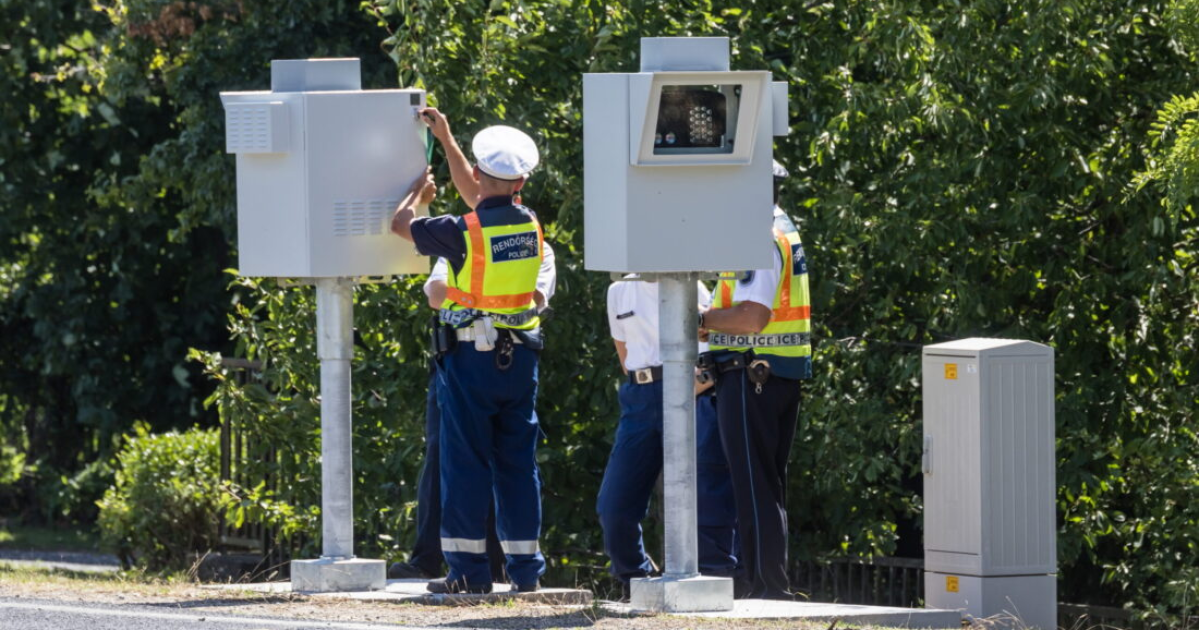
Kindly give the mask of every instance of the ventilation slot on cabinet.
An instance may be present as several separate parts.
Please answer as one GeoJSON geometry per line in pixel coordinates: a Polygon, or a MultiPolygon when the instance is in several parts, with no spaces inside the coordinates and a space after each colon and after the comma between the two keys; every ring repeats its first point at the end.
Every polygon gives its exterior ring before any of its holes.
{"type": "Polygon", "coordinates": [[[387,225],[395,208],[399,203],[398,199],[381,200],[372,200],[338,201],[334,203],[333,218],[333,234],[338,237],[377,236],[387,233],[387,225]]]}
{"type": "Polygon", "coordinates": [[[266,103],[239,103],[226,105],[226,152],[231,153],[251,154],[284,153],[290,150],[287,131],[288,119],[287,106],[281,102],[268,102],[266,103]]]}

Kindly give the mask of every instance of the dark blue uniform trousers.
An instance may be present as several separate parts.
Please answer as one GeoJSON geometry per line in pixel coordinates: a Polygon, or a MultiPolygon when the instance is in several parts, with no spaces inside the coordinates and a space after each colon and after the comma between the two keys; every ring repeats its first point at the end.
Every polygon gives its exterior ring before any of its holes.
{"type": "Polygon", "coordinates": [[[538,547],[541,520],[540,479],[534,453],[540,431],[535,409],[538,373],[538,354],[518,344],[514,347],[511,367],[501,371],[495,364],[496,351],[478,352],[472,343],[462,343],[442,358],[437,379],[438,400],[442,415],[440,436],[441,516],[441,547],[450,570],[447,579],[474,585],[490,584],[492,579],[485,550],[487,512],[494,496],[498,537],[507,557],[507,572],[513,584],[533,584],[545,572],[545,560],[538,547]]]}
{"type": "Polygon", "coordinates": [[[720,432],[733,484],[741,558],[737,577],[745,582],[739,591],[752,598],[790,598],[787,570],[787,522],[785,499],[787,465],[796,429],[800,400],[800,381],[771,376],[758,394],[754,384],[749,381],[745,369],[722,373],[717,382],[717,403],[720,432]]]}
{"type": "MultiPolygon", "coordinates": [[[[436,382],[436,367],[431,370],[426,403],[425,430],[426,448],[418,485],[417,524],[416,540],[408,562],[430,575],[441,574],[444,560],[440,540],[441,506],[440,491],[440,411],[437,403],[436,382]]],[[[494,509],[488,511],[487,548],[493,579],[502,575],[505,561],[495,530],[494,509]]]]}
{"type": "MultiPolygon", "coordinates": [[[[597,510],[603,531],[605,550],[611,560],[611,573],[622,582],[649,575],[653,568],[644,548],[641,521],[647,516],[650,499],[663,465],[663,388],[660,382],[640,385],[626,382],[620,387],[619,396],[622,414],[597,501],[597,510]]],[[[731,484],[721,447],[712,397],[704,395],[696,399],[697,443],[697,491],[699,566],[703,574],[731,576],[737,564],[735,518],[731,484]]]]}

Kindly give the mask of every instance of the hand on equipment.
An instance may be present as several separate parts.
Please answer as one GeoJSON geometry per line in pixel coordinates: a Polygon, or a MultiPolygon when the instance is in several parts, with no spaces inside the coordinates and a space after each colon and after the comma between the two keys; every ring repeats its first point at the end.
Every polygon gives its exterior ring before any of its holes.
{"type": "Polygon", "coordinates": [[[451,136],[448,120],[438,109],[430,107],[420,111],[420,117],[431,130],[433,134],[439,141],[444,142],[451,136]]]}
{"type": "Polygon", "coordinates": [[[423,175],[416,180],[411,186],[409,194],[417,194],[417,205],[427,205],[431,203],[436,196],[438,191],[432,173],[431,168],[427,167],[423,175]]]}

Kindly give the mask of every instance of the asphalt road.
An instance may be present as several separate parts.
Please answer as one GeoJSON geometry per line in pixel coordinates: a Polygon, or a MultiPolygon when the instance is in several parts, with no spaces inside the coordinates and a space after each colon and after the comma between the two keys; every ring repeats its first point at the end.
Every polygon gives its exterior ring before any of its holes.
{"type": "Polygon", "coordinates": [[[180,610],[156,606],[117,606],[83,603],[68,603],[40,600],[0,598],[0,630],[305,630],[316,629],[339,630],[434,630],[427,628],[379,624],[315,621],[223,615],[207,615],[201,610],[180,610]]]}

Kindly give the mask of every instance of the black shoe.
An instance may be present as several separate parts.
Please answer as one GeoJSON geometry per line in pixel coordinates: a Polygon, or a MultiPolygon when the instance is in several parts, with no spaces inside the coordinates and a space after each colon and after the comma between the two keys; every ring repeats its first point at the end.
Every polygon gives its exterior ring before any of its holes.
{"type": "Polygon", "coordinates": [[[408,562],[395,562],[390,565],[387,571],[387,579],[427,579],[436,578],[437,574],[426,571],[418,566],[408,562]]]}
{"type": "Polygon", "coordinates": [[[534,580],[534,582],[527,584],[522,584],[512,583],[510,592],[517,593],[530,593],[540,591],[540,585],[538,580],[534,580]]]}
{"type": "Polygon", "coordinates": [[[623,603],[631,603],[631,588],[630,583],[626,581],[627,582],[620,582],[621,587],[618,602],[623,603]]]}
{"type": "Polygon", "coordinates": [[[441,594],[486,594],[492,592],[492,584],[470,585],[463,580],[449,581],[444,578],[440,578],[429,581],[427,585],[427,589],[430,593],[441,594]]]}

